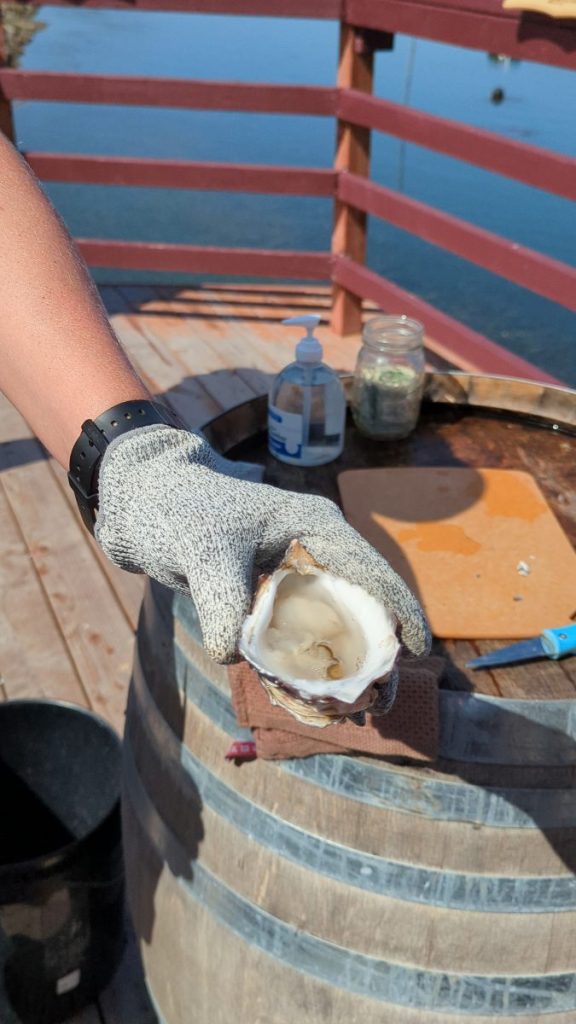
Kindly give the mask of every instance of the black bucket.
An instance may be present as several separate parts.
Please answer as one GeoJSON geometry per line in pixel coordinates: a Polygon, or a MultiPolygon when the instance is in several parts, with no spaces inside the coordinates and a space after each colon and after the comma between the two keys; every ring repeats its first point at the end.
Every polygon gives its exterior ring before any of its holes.
{"type": "Polygon", "coordinates": [[[24,700],[0,704],[0,1021],[4,1024],[55,1024],[85,1007],[108,982],[119,963],[124,941],[124,892],[120,813],[121,740],[105,722],[81,707],[50,701],[24,700]]]}

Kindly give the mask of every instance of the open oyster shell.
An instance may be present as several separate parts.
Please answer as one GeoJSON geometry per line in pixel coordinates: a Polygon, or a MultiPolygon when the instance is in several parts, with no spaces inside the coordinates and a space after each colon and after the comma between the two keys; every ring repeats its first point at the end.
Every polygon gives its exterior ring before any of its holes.
{"type": "Polygon", "coordinates": [[[393,669],[400,647],[395,631],[395,620],[391,612],[362,588],[324,570],[297,541],[293,541],[278,569],[260,582],[251,614],[245,620],[239,646],[240,653],[255,669],[273,704],[281,706],[301,722],[321,727],[332,724],[372,706],[378,698],[377,683],[393,669]]]}

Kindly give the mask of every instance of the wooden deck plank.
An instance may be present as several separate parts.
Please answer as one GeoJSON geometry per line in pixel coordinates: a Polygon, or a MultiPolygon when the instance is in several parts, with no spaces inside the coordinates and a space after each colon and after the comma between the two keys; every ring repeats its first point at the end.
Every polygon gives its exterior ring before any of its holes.
{"type": "Polygon", "coordinates": [[[35,485],[38,473],[45,473],[47,465],[42,447],[32,436],[26,425],[6,399],[0,396],[0,519],[2,526],[0,533],[0,672],[8,699],[38,697],[67,700],[86,706],[89,701],[47,596],[42,577],[36,566],[25,535],[21,529],[10,499],[15,483],[25,475],[33,484],[27,500],[43,493],[35,485]]]}
{"type": "MultiPolygon", "coordinates": [[[[242,287],[210,286],[187,288],[136,286],[123,286],[120,290],[135,317],[132,322],[147,335],[150,342],[165,355],[165,345],[185,363],[186,367],[211,395],[225,407],[247,400],[244,384],[258,394],[267,391],[274,375],[294,357],[294,349],[299,336],[297,328],[289,329],[281,324],[283,318],[307,312],[319,312],[325,322],[319,328],[327,362],[341,372],[353,372],[361,336],[338,337],[327,325],[330,305],[329,289],[283,289],[280,294],[247,285],[242,287]],[[229,373],[222,368],[220,360],[224,361],[229,373]]],[[[439,369],[453,368],[455,364],[450,362],[426,340],[427,366],[439,369]]],[[[366,320],[378,310],[368,302],[365,307],[366,320]]],[[[118,310],[119,302],[112,300],[112,309],[118,310]]]]}
{"type": "MultiPolygon", "coordinates": [[[[189,426],[196,426],[207,421],[222,411],[222,406],[209,394],[198,380],[183,373],[183,368],[170,353],[163,351],[150,341],[143,330],[138,317],[134,313],[125,299],[125,313],[115,312],[111,317],[111,323],[129,357],[148,388],[172,409],[189,426]]],[[[122,294],[118,290],[118,302],[122,300],[122,294]]]]}
{"type": "MultiPolygon", "coordinates": [[[[210,344],[210,336],[214,333],[215,325],[189,318],[172,315],[172,308],[169,302],[163,301],[161,312],[155,312],[157,305],[157,295],[150,290],[149,299],[140,294],[139,328],[152,345],[157,349],[172,356],[175,366],[179,366],[184,380],[191,378],[197,380],[218,405],[224,409],[251,399],[258,393],[237,371],[235,358],[226,358],[227,353],[216,348],[210,344]]],[[[122,288],[122,292],[130,300],[130,290],[122,288]]]]}
{"type": "MultiPolygon", "coordinates": [[[[70,514],[70,509],[45,459],[10,465],[10,450],[7,446],[5,467],[2,474],[3,489],[26,544],[54,616],[65,641],[91,707],[121,731],[132,655],[133,634],[90,547],[88,534],[70,514]]],[[[31,437],[28,427],[13,407],[5,403],[0,421],[0,442],[31,437]]]]}
{"type": "Polygon", "coordinates": [[[184,317],[188,329],[196,335],[201,334],[205,343],[220,361],[235,368],[236,373],[252,390],[254,394],[267,393],[273,377],[280,369],[294,358],[294,345],[287,329],[280,326],[280,318],[276,312],[272,321],[278,329],[265,342],[260,331],[260,326],[269,313],[268,308],[257,307],[252,299],[247,305],[239,305],[235,297],[229,302],[230,296],[225,293],[212,292],[205,287],[200,294],[189,290],[170,295],[171,290],[163,289],[164,301],[171,310],[180,310],[180,315],[184,317]]]}
{"type": "MultiPolygon", "coordinates": [[[[234,323],[234,332],[227,332],[237,339],[240,366],[248,357],[253,365],[275,373],[294,358],[294,349],[300,337],[305,333],[301,328],[283,326],[282,319],[305,313],[318,312],[327,322],[329,309],[327,304],[328,294],[312,307],[302,308],[300,295],[264,296],[264,302],[259,288],[241,292],[241,299],[235,290],[212,289],[208,286],[199,291],[195,289],[180,289],[172,299],[172,303],[178,302],[183,312],[205,317],[202,326],[213,325],[217,328],[224,324],[234,323]]],[[[360,339],[358,335],[340,338],[323,322],[317,330],[325,349],[326,358],[336,369],[347,371],[353,367],[360,339]]]]}
{"type": "MultiPolygon", "coordinates": [[[[237,320],[242,329],[248,322],[253,329],[255,322],[281,325],[281,320],[285,317],[307,313],[319,313],[324,318],[320,330],[326,346],[327,356],[334,355],[333,366],[338,367],[337,354],[343,355],[345,361],[342,370],[350,372],[360,343],[360,334],[341,337],[334,333],[328,325],[331,306],[330,289],[320,286],[316,289],[306,288],[281,289],[276,293],[258,286],[236,286],[232,289],[223,285],[212,285],[194,289],[177,289],[165,287],[159,289],[165,298],[184,309],[188,306],[188,316],[224,316],[228,319],[237,320]],[[212,311],[205,303],[211,297],[214,304],[212,311]]],[[[426,335],[424,345],[429,368],[446,369],[459,368],[445,347],[426,335]]],[[[363,305],[363,322],[381,312],[373,302],[365,301],[363,305]]],[[[290,333],[286,328],[281,328],[276,340],[290,333]]],[[[285,355],[287,361],[293,352],[293,343],[285,355]]]]}
{"type": "Polygon", "coordinates": [[[263,393],[268,389],[271,373],[277,373],[279,359],[273,349],[262,358],[257,346],[257,323],[252,307],[237,306],[236,310],[230,311],[230,304],[221,297],[224,293],[215,295],[208,287],[194,292],[189,290],[183,291],[164,287],[159,289],[159,308],[171,313],[185,325],[185,331],[174,331],[174,343],[178,345],[183,358],[189,357],[190,337],[202,343],[205,356],[204,372],[209,372],[212,365],[216,372],[223,367],[233,368],[235,373],[244,383],[243,387],[253,395],[263,393]]]}
{"type": "MultiPolygon", "coordinates": [[[[300,292],[296,289],[290,294],[263,293],[261,288],[249,290],[246,285],[242,290],[209,287],[176,289],[165,286],[158,289],[160,301],[146,309],[160,313],[167,308],[187,323],[187,328],[200,330],[214,340],[214,329],[234,340],[244,349],[235,363],[238,374],[247,380],[245,363],[249,361],[248,371],[254,376],[248,382],[253,383],[255,373],[270,375],[261,381],[261,390],[267,390],[272,376],[294,358],[294,348],[299,336],[296,328],[290,329],[282,325],[282,319],[305,313],[319,313],[323,318],[318,332],[324,346],[326,361],[341,372],[352,373],[360,345],[360,334],[339,337],[329,328],[330,294],[328,288],[320,293],[300,292]]],[[[446,349],[425,337],[425,349],[428,368],[441,369],[455,369],[455,363],[446,358],[446,349]]],[[[379,312],[373,304],[364,303],[364,321],[379,312]]]]}
{"type": "MultiPolygon", "coordinates": [[[[107,579],[119,605],[131,629],[135,630],[137,624],[139,611],[145,585],[145,576],[124,571],[116,566],[105,556],[96,542],[88,537],[88,542],[94,556],[107,579]]],[[[70,513],[82,531],[84,530],[75,498],[68,482],[67,474],[54,460],[50,460],[50,468],[70,509],[70,513]]]]}
{"type": "Polygon", "coordinates": [[[63,636],[52,613],[45,593],[4,491],[0,471],[0,521],[2,525],[0,545],[0,676],[8,699],[38,698],[70,701],[85,706],[89,703],[63,636]]]}

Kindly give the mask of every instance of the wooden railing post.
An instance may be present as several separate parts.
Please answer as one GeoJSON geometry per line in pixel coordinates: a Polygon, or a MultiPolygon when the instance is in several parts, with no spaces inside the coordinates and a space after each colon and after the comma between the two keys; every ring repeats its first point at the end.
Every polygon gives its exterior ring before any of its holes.
{"type": "MultiPolygon", "coordinates": [[[[362,31],[341,21],[340,30],[340,43],[337,85],[339,89],[351,88],[371,93],[373,88],[374,49],[362,31]]],[[[366,246],[366,214],[351,207],[336,196],[332,240],[332,255],[348,255],[357,262],[364,263],[366,246]]],[[[353,125],[338,118],[334,167],[337,174],[344,169],[366,177],[370,167],[370,129],[353,125]]],[[[346,334],[360,331],[362,300],[339,285],[333,284],[331,326],[337,334],[346,334]]]]}

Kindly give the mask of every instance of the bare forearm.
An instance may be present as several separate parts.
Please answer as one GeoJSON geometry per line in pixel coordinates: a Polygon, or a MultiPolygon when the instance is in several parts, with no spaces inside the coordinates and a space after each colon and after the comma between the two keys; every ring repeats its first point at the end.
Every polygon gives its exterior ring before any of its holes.
{"type": "Polygon", "coordinates": [[[94,286],[67,233],[22,160],[0,134],[0,388],[14,404],[53,455],[65,466],[83,422],[121,401],[149,396],[114,336],[94,286]]]}

